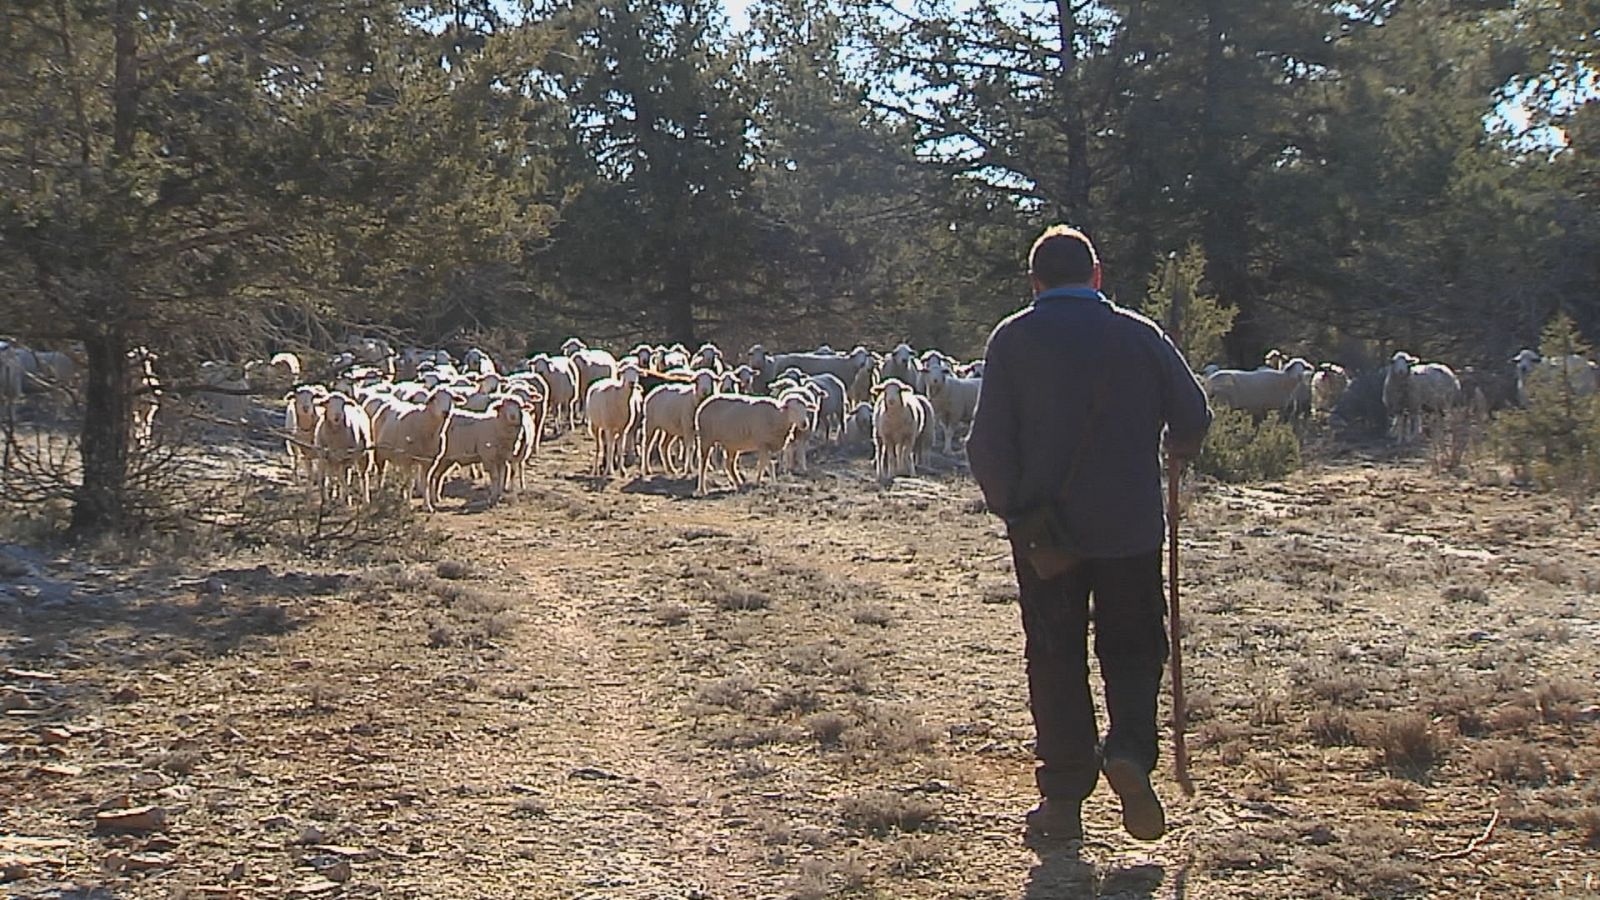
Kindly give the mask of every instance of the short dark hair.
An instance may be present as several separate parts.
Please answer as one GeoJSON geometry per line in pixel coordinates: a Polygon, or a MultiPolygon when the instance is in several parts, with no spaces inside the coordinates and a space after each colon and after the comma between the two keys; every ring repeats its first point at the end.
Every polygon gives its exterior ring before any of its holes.
{"type": "Polygon", "coordinates": [[[1089,283],[1098,260],[1093,244],[1080,230],[1066,225],[1054,225],[1044,231],[1033,243],[1029,257],[1029,270],[1046,288],[1069,284],[1089,283]]]}

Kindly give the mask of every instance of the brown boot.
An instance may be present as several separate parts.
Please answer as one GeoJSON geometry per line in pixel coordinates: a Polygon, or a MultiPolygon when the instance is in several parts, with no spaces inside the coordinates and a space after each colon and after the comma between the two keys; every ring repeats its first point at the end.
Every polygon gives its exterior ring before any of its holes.
{"type": "Polygon", "coordinates": [[[1053,840],[1082,840],[1081,803],[1060,799],[1047,798],[1026,814],[1027,833],[1030,838],[1049,838],[1053,840]]]}
{"type": "Polygon", "coordinates": [[[1149,779],[1149,775],[1142,766],[1126,758],[1115,757],[1104,760],[1102,770],[1108,782],[1121,801],[1123,826],[1130,835],[1139,840],[1152,841],[1161,837],[1165,831],[1164,811],[1149,779]]]}

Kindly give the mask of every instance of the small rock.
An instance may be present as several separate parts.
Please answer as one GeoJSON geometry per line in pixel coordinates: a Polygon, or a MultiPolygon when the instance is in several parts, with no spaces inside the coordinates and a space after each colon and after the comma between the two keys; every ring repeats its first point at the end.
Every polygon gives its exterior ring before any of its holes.
{"type": "Polygon", "coordinates": [[[167,819],[167,810],[158,806],[144,806],[138,807],[103,811],[96,814],[96,831],[155,831],[165,828],[167,819]]]}
{"type": "Polygon", "coordinates": [[[127,855],[124,866],[126,871],[147,871],[169,867],[174,863],[173,856],[162,853],[139,852],[127,855]]]}
{"type": "Polygon", "coordinates": [[[348,882],[352,876],[352,866],[348,860],[337,856],[314,857],[310,862],[317,874],[333,882],[342,883],[348,882]]]}
{"type": "Polygon", "coordinates": [[[56,744],[65,743],[71,740],[72,736],[71,732],[64,728],[58,727],[48,727],[40,730],[40,738],[43,743],[48,744],[56,744]]]}
{"type": "Polygon", "coordinates": [[[135,702],[141,698],[141,694],[137,687],[133,685],[125,685],[109,696],[112,702],[122,704],[135,702]]]}
{"type": "Polygon", "coordinates": [[[295,842],[302,845],[322,844],[326,839],[326,834],[320,829],[313,825],[306,825],[300,832],[295,842]]]}
{"type": "Polygon", "coordinates": [[[243,860],[239,860],[230,868],[229,872],[225,875],[223,880],[229,882],[240,881],[246,878],[247,872],[247,863],[243,860]]]}
{"type": "Polygon", "coordinates": [[[314,665],[314,661],[308,658],[300,658],[291,661],[290,665],[291,669],[298,671],[303,671],[311,669],[314,665]]]}
{"type": "Polygon", "coordinates": [[[130,778],[130,785],[135,790],[157,790],[166,786],[169,782],[167,778],[159,772],[146,770],[137,773],[130,778]]]}
{"type": "Polygon", "coordinates": [[[220,596],[226,593],[228,589],[228,585],[221,579],[214,576],[206,579],[202,586],[202,593],[208,596],[220,596]]]}
{"type": "Polygon", "coordinates": [[[287,815],[277,814],[261,819],[259,825],[266,830],[280,830],[289,828],[293,822],[287,815]]]}

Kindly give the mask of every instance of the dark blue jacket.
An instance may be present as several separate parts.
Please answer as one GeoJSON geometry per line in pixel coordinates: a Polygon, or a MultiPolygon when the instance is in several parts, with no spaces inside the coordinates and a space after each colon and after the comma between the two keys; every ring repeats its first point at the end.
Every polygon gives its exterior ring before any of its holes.
{"type": "Polygon", "coordinates": [[[1065,519],[1085,555],[1119,559],[1161,549],[1164,535],[1160,448],[1164,428],[1182,456],[1196,454],[1212,419],[1204,393],[1180,352],[1155,322],[1109,302],[1095,290],[1059,288],[1039,294],[1034,303],[1001,322],[989,337],[982,388],[967,448],[971,469],[992,512],[1009,518],[1055,496],[1081,447],[1082,457],[1060,503],[1065,519]],[[1097,379],[1104,378],[1103,398],[1091,424],[1089,418],[1097,379]]]}

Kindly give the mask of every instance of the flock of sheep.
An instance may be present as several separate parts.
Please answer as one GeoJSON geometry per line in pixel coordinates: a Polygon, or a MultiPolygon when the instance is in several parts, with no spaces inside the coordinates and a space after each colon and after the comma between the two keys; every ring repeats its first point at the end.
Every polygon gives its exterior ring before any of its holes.
{"type": "MultiPolygon", "coordinates": [[[[1481,372],[1468,367],[1458,373],[1443,362],[1423,362],[1409,352],[1397,351],[1382,370],[1382,402],[1392,436],[1404,442],[1420,435],[1426,418],[1463,405],[1484,414],[1509,406],[1527,404],[1529,392],[1543,385],[1565,384],[1576,397],[1594,396],[1600,379],[1596,363],[1578,355],[1546,359],[1532,349],[1523,349],[1500,371],[1481,372]]],[[[1353,380],[1343,367],[1329,362],[1314,366],[1301,357],[1286,359],[1280,351],[1270,351],[1261,367],[1249,370],[1208,367],[1201,372],[1201,382],[1214,403],[1251,413],[1257,420],[1276,412],[1288,419],[1309,414],[1336,415],[1353,380]]]]}
{"type": "MultiPolygon", "coordinates": [[[[324,498],[363,503],[392,470],[433,511],[446,477],[458,467],[483,473],[491,505],[525,487],[527,466],[546,436],[584,427],[592,444],[592,476],[665,473],[697,477],[697,494],[709,492],[713,468],[720,467],[735,488],[746,484],[740,457],[754,453],[757,484],[770,472],[806,472],[808,450],[821,445],[871,447],[880,481],[926,468],[939,435],[946,455],[953,454],[977,407],[983,362],[961,363],[934,349],[919,354],[904,343],[883,355],[863,347],[772,354],[758,344],[737,364],[708,342],[697,350],[642,344],[620,357],[572,338],[555,354],[540,353],[503,370],[488,354],[472,348],[457,360],[445,351],[413,348],[395,352],[382,340],[362,337],[328,360],[319,383],[312,383],[299,358],[288,352],[238,368],[215,362],[199,366],[200,384],[215,389],[226,419],[244,419],[250,393],[285,390],[285,436],[295,479],[320,488],[324,498]]],[[[1383,404],[1392,435],[1403,441],[1419,435],[1425,418],[1463,404],[1486,411],[1526,402],[1530,387],[1564,381],[1578,397],[1593,395],[1599,382],[1595,363],[1578,356],[1550,360],[1524,349],[1500,372],[1457,371],[1398,351],[1381,371],[1383,404]]],[[[1353,378],[1337,364],[1313,364],[1272,350],[1258,369],[1205,368],[1197,375],[1213,403],[1255,415],[1336,415],[1353,378]]],[[[70,355],[0,341],[0,401],[7,413],[27,389],[72,383],[79,367],[70,355]]],[[[129,444],[148,447],[161,395],[153,354],[141,348],[128,353],[129,444]]]]}
{"type": "Polygon", "coordinates": [[[887,481],[927,465],[939,431],[948,454],[973,415],[981,382],[982,362],[960,363],[935,350],[919,355],[903,344],[884,356],[865,349],[770,353],[757,344],[737,366],[709,342],[692,353],[684,347],[642,345],[619,357],[573,338],[554,354],[541,353],[502,370],[488,354],[470,349],[458,361],[445,351],[413,348],[393,354],[383,342],[367,340],[331,361],[327,384],[306,383],[298,357],[281,353],[249,374],[256,380],[272,375],[294,383],[286,396],[285,427],[290,464],[298,481],[319,485],[324,499],[364,502],[392,469],[431,512],[438,506],[444,480],[456,467],[480,470],[487,481],[490,506],[525,487],[526,468],[546,437],[583,426],[592,444],[590,472],[595,477],[650,475],[657,469],[678,477],[698,475],[696,494],[708,493],[714,468],[721,467],[734,488],[746,484],[740,458],[753,453],[757,484],[769,473],[808,471],[808,450],[821,445],[872,445],[878,477],[887,481]]]}

